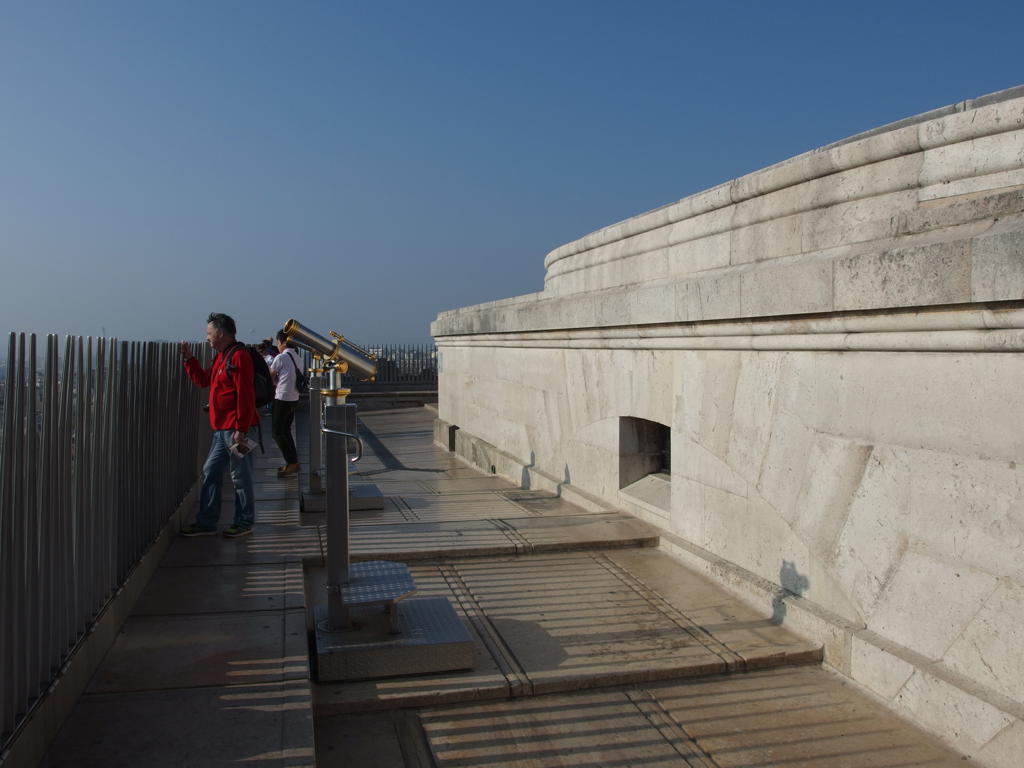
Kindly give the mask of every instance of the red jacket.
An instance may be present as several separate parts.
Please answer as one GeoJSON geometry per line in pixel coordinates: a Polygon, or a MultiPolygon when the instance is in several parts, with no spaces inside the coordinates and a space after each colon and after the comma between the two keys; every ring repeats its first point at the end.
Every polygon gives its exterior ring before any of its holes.
{"type": "Polygon", "coordinates": [[[231,371],[228,372],[227,360],[219,352],[214,358],[209,369],[203,369],[194,356],[185,361],[186,371],[194,383],[201,388],[210,387],[209,416],[211,427],[215,430],[232,430],[245,432],[260,421],[255,406],[254,378],[253,365],[249,352],[239,344],[230,355],[231,371]]]}

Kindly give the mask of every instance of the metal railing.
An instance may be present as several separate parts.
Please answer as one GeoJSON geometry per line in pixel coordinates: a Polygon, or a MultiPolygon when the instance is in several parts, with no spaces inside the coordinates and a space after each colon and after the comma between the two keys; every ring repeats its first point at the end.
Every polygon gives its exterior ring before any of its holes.
{"type": "Polygon", "coordinates": [[[10,334],[3,396],[0,456],[0,750],[54,678],[74,648],[162,530],[198,477],[201,423],[200,394],[183,373],[176,344],[67,337],[60,355],[58,337],[49,335],[38,350],[36,335],[10,334]]]}
{"type": "MultiPolygon", "coordinates": [[[[416,386],[437,385],[437,347],[433,344],[388,344],[384,345],[367,345],[366,349],[376,356],[377,374],[373,383],[377,385],[409,385],[416,386]]],[[[344,380],[345,386],[363,388],[373,385],[361,384],[357,376],[345,375],[344,380]]]]}

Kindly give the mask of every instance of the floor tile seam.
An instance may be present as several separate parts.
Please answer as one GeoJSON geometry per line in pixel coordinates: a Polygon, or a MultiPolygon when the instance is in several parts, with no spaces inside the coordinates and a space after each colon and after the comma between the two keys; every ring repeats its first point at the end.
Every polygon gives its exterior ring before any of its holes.
{"type": "Polygon", "coordinates": [[[406,500],[401,496],[396,497],[390,497],[395,499],[396,505],[399,509],[399,511],[407,521],[412,522],[418,521],[421,519],[418,514],[406,500]]]}
{"type": "Polygon", "coordinates": [[[305,607],[287,607],[264,609],[249,609],[233,611],[198,611],[183,613],[155,614],[130,614],[127,620],[172,619],[176,618],[199,617],[207,618],[217,616],[229,617],[243,615],[264,616],[276,614],[298,614],[304,612],[305,607]]]}
{"type": "Polygon", "coordinates": [[[308,690],[311,679],[307,676],[250,682],[214,684],[202,684],[182,685],[171,687],[167,686],[116,691],[86,691],[82,693],[79,700],[83,701],[87,699],[111,699],[125,697],[134,697],[171,692],[234,690],[241,690],[250,689],[254,686],[265,687],[269,689],[275,686],[284,686],[300,681],[306,681],[308,690]]]}
{"type": "Polygon", "coordinates": [[[244,567],[249,566],[271,566],[288,565],[297,563],[300,564],[304,559],[314,555],[305,555],[297,553],[289,553],[285,559],[265,560],[260,559],[245,562],[240,564],[236,561],[228,562],[191,562],[160,564],[159,568],[176,569],[187,568],[210,567],[214,568],[221,567],[239,565],[244,567]]]}
{"type": "Polygon", "coordinates": [[[507,539],[515,546],[516,554],[528,554],[532,552],[532,544],[524,537],[512,526],[504,520],[499,518],[490,518],[486,520],[504,534],[507,539]]]}
{"type": "Polygon", "coordinates": [[[298,610],[294,607],[283,607],[279,608],[260,608],[250,609],[242,608],[235,610],[192,610],[177,612],[145,613],[130,613],[127,619],[172,619],[184,617],[190,617],[231,616],[235,616],[247,614],[256,615],[271,615],[298,610]]]}
{"type": "MultiPolygon", "coordinates": [[[[725,643],[712,635],[659,593],[626,569],[622,569],[622,575],[636,588],[638,593],[667,618],[688,633],[702,645],[723,660],[728,669],[745,667],[746,662],[742,655],[733,650],[725,643]]],[[[610,559],[604,558],[610,563],[610,559]]]]}
{"type": "Polygon", "coordinates": [[[236,562],[228,563],[201,563],[191,564],[161,563],[158,567],[158,569],[178,570],[186,568],[200,568],[204,569],[223,568],[250,568],[254,566],[267,567],[286,566],[296,561],[280,561],[282,562],[260,563],[240,563],[236,562]]]}
{"type": "Polygon", "coordinates": [[[601,553],[595,553],[594,559],[610,572],[619,578],[666,618],[686,632],[709,651],[719,657],[725,664],[727,669],[744,668],[746,664],[745,658],[705,630],[659,593],[634,574],[601,553]]]}
{"type": "Polygon", "coordinates": [[[530,518],[536,518],[545,516],[541,512],[529,509],[530,508],[524,506],[517,501],[504,496],[499,493],[498,495],[506,501],[525,513],[530,518]]]}
{"type": "Polygon", "coordinates": [[[509,647],[474,595],[454,564],[444,564],[437,567],[476,630],[483,644],[494,660],[506,682],[509,696],[515,697],[532,694],[532,683],[522,664],[509,647]]]}
{"type": "Polygon", "coordinates": [[[462,607],[477,633],[494,660],[506,681],[510,694],[522,683],[519,677],[520,670],[516,670],[516,661],[512,655],[506,652],[507,648],[491,623],[485,616],[482,608],[473,596],[468,587],[451,565],[443,565],[438,568],[460,606],[462,607]]]}
{"type": "Polygon", "coordinates": [[[685,726],[677,720],[652,691],[644,688],[623,691],[626,697],[640,713],[684,761],[689,768],[722,768],[707,751],[702,748],[696,738],[686,730],[685,726]],[[672,734],[673,739],[665,734],[666,729],[672,734]]]}
{"type": "MultiPolygon", "coordinates": [[[[287,657],[289,622],[287,617],[283,617],[281,622],[280,631],[280,641],[279,652],[282,663],[282,676],[285,670],[284,661],[287,657]]],[[[286,717],[282,715],[279,719],[279,742],[283,751],[285,743],[285,727],[286,717]]],[[[310,666],[308,641],[303,643],[303,654],[308,677],[310,666]]],[[[308,709],[311,718],[313,709],[312,702],[312,697],[310,694],[308,709]]],[[[285,581],[282,576],[281,588],[285,589],[285,581]]],[[[315,742],[314,744],[314,757],[315,755],[315,742]]],[[[303,607],[303,613],[305,613],[304,606],[303,607]]]]}

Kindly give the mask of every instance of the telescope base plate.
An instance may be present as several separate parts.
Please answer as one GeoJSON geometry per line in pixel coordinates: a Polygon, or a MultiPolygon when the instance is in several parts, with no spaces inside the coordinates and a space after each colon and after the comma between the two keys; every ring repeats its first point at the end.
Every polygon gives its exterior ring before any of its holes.
{"type": "Polygon", "coordinates": [[[326,622],[326,605],[315,606],[310,617],[316,638],[316,678],[320,683],[422,674],[473,668],[475,661],[475,649],[471,636],[448,600],[443,597],[409,598],[393,605],[393,609],[398,611],[399,634],[391,634],[389,616],[379,608],[350,608],[351,627],[327,632],[319,626],[326,622]]]}

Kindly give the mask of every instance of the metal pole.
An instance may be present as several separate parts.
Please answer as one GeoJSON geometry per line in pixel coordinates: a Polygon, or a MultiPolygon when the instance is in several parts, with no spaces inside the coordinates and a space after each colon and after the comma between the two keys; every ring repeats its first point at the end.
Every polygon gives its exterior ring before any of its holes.
{"type": "Polygon", "coordinates": [[[326,437],[327,519],[327,569],[328,615],[326,629],[333,630],[349,626],[350,618],[342,598],[342,587],[349,582],[350,548],[349,532],[348,445],[350,439],[354,439],[361,456],[361,445],[356,434],[356,405],[330,405],[325,408],[325,417],[323,428],[326,437]]]}
{"type": "Polygon", "coordinates": [[[318,495],[324,492],[320,474],[323,462],[322,446],[321,442],[323,438],[321,430],[322,410],[322,397],[319,391],[324,384],[324,377],[318,372],[311,376],[309,391],[308,429],[309,451],[309,493],[318,495]]]}

